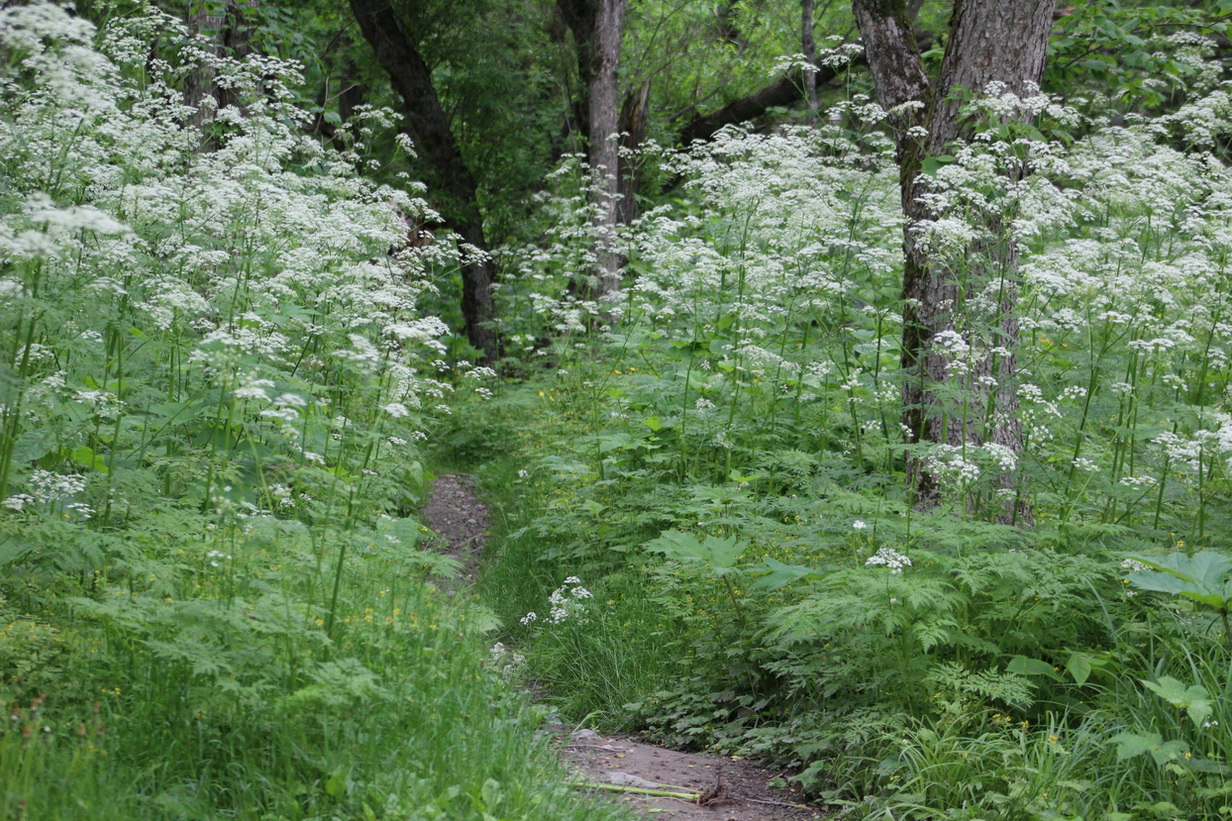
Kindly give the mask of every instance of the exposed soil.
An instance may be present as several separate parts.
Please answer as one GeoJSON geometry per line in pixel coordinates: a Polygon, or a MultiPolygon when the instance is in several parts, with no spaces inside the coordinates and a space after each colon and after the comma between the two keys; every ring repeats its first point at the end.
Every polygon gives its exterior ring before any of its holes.
{"type": "MultiPolygon", "coordinates": [[[[562,756],[576,770],[580,781],[614,787],[694,793],[698,801],[596,788],[595,792],[643,811],[646,817],[679,821],[803,821],[825,817],[824,810],[799,804],[794,792],[785,788],[773,789],[768,785],[783,775],[764,768],[753,761],[674,751],[622,735],[603,735],[584,729],[571,733],[556,727],[562,756]]],[[[423,511],[425,522],[437,535],[439,549],[463,564],[462,583],[470,583],[490,526],[489,509],[476,497],[474,478],[464,474],[447,474],[437,477],[423,511]]]]}
{"type": "Polygon", "coordinates": [[[457,560],[461,564],[463,584],[471,581],[490,526],[489,508],[476,497],[474,477],[464,474],[442,474],[435,479],[422,513],[426,524],[436,535],[436,543],[440,551],[457,560]]]}
{"type": "Polygon", "coordinates": [[[580,769],[583,780],[592,783],[678,792],[682,790],[699,795],[700,803],[668,797],[612,792],[611,796],[658,818],[685,821],[801,821],[825,817],[822,810],[801,805],[795,793],[788,788],[772,789],[767,784],[783,775],[763,768],[753,761],[679,752],[649,744],[624,735],[599,735],[587,729],[572,734],[564,748],[565,759],[580,769]]]}

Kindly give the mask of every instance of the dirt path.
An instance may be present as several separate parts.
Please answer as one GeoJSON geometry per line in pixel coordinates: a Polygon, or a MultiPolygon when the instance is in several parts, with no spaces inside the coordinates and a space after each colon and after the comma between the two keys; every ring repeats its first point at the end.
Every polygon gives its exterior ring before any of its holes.
{"type": "MultiPolygon", "coordinates": [[[[771,789],[768,784],[782,776],[751,761],[673,751],[621,735],[601,735],[585,728],[571,733],[557,727],[563,758],[575,768],[581,781],[618,787],[690,792],[700,795],[701,804],[673,798],[612,791],[608,795],[643,811],[650,818],[680,821],[795,821],[824,818],[822,810],[795,804],[795,793],[787,789],[771,789]]],[[[476,498],[474,478],[460,473],[437,476],[423,512],[425,523],[438,535],[440,548],[463,565],[463,584],[471,580],[491,522],[488,507],[476,498]]],[[[596,793],[608,792],[596,787],[596,793]]]]}
{"type": "Polygon", "coordinates": [[[438,549],[459,562],[462,568],[462,581],[467,584],[471,581],[490,526],[489,508],[476,497],[474,477],[464,474],[442,474],[435,479],[423,510],[424,523],[436,534],[438,549]]]}

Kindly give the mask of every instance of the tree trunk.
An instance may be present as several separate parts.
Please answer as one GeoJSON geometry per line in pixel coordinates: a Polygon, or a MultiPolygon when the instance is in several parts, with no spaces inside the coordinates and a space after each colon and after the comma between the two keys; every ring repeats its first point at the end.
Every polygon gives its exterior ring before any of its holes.
{"type": "MultiPolygon", "coordinates": [[[[241,59],[251,53],[252,17],[259,5],[259,0],[228,0],[220,10],[211,11],[204,6],[188,12],[186,21],[191,32],[207,38],[210,42],[210,51],[214,57],[227,57],[241,59]]],[[[185,103],[195,109],[190,121],[191,126],[207,129],[214,120],[217,110],[239,102],[234,89],[216,84],[213,65],[198,65],[185,79],[185,103]],[[204,103],[208,98],[212,98],[212,102],[204,103]]],[[[213,147],[213,142],[208,139],[205,144],[206,149],[213,147]]]]}
{"type": "MultiPolygon", "coordinates": [[[[722,127],[752,120],[763,115],[771,108],[793,105],[801,100],[804,86],[803,71],[786,74],[766,87],[736,100],[710,114],[694,116],[677,134],[678,145],[687,146],[697,140],[707,141],[722,127]]],[[[832,66],[817,66],[817,71],[813,73],[815,87],[832,81],[847,69],[846,65],[840,67],[832,66]]],[[[851,61],[850,65],[864,63],[864,57],[860,56],[851,61]]]]}
{"type": "Polygon", "coordinates": [[[598,0],[594,34],[593,62],[589,99],[590,166],[596,177],[596,221],[597,237],[596,248],[598,285],[596,296],[600,297],[620,290],[620,259],[615,249],[620,193],[619,168],[619,124],[620,102],[617,76],[627,0],[598,0]]]}
{"type": "Polygon", "coordinates": [[[637,197],[640,186],[639,170],[633,153],[641,146],[646,134],[650,87],[650,81],[646,81],[626,95],[620,111],[620,145],[622,152],[618,160],[619,176],[619,193],[617,219],[618,225],[629,225],[638,215],[637,197]]]}
{"type": "Polygon", "coordinates": [[[595,178],[595,225],[597,237],[594,251],[596,258],[594,295],[599,296],[620,290],[619,268],[620,260],[613,247],[616,228],[619,224],[621,191],[618,132],[620,111],[617,70],[619,66],[621,42],[628,0],[557,0],[556,6],[561,18],[572,32],[577,54],[580,92],[574,118],[588,143],[588,161],[595,178]]]}
{"type": "Polygon", "coordinates": [[[463,160],[449,121],[433,85],[429,68],[387,0],[350,0],[350,6],[364,36],[372,46],[378,61],[390,77],[392,84],[402,101],[403,128],[426,163],[426,182],[430,189],[444,198],[441,211],[448,227],[454,230],[462,242],[474,249],[466,255],[463,266],[461,308],[467,340],[490,362],[499,357],[499,344],[491,325],[494,315],[492,288],[496,269],[487,247],[474,177],[463,160]]]}
{"type": "MultiPolygon", "coordinates": [[[[213,121],[218,105],[218,90],[215,80],[214,65],[202,64],[194,67],[185,79],[184,94],[184,104],[194,109],[188,122],[193,128],[207,129],[213,121]]],[[[222,55],[222,39],[219,35],[224,25],[224,14],[211,12],[203,6],[194,11],[190,10],[186,16],[186,22],[191,33],[209,39],[209,52],[216,57],[222,55]]]]}
{"type": "MultiPolygon", "coordinates": [[[[813,29],[814,25],[814,0],[802,0],[801,7],[802,36],[801,40],[802,52],[807,62],[811,66],[816,64],[816,47],[813,29]]],[[[811,126],[816,125],[818,104],[817,87],[817,77],[815,72],[806,69],[803,73],[804,89],[804,96],[807,108],[806,125],[811,126]]]]}
{"type": "MultiPolygon", "coordinates": [[[[971,134],[960,116],[961,92],[979,94],[993,81],[1020,95],[1031,91],[1042,77],[1054,0],[955,0],[946,49],[937,79],[928,77],[910,27],[914,10],[901,0],[854,0],[853,5],[881,106],[893,112],[890,121],[896,132],[902,205],[906,219],[904,244],[903,425],[910,444],[947,445],[960,451],[993,443],[1019,455],[1023,449],[1015,382],[1017,251],[1006,219],[990,217],[983,226],[985,237],[955,254],[940,255],[926,246],[917,229],[920,225],[947,216],[928,205],[928,178],[920,174],[925,158],[943,155],[953,141],[971,134]],[[944,397],[946,381],[955,383],[965,398],[960,412],[944,397]],[[955,346],[967,348],[961,367],[955,367],[955,346]]],[[[906,469],[917,507],[935,507],[941,496],[941,473],[929,452],[908,447],[906,469]]],[[[989,497],[987,508],[998,521],[1015,521],[1031,514],[1020,498],[1009,503],[989,497]]],[[[1014,493],[1015,472],[1003,468],[990,487],[1014,493]]]]}

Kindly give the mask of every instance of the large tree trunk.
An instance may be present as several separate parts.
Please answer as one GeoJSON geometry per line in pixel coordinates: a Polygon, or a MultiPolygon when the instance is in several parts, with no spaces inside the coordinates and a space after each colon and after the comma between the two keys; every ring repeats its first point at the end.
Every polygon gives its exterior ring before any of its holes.
{"type": "Polygon", "coordinates": [[[494,314],[492,287],[495,276],[494,263],[488,251],[474,177],[463,160],[451,127],[432,82],[431,72],[399,18],[386,0],[350,0],[351,8],[363,34],[373,48],[378,61],[388,74],[402,101],[403,127],[426,162],[426,182],[432,190],[445,198],[441,210],[447,224],[472,251],[465,257],[462,274],[461,310],[467,339],[489,361],[494,361],[499,355],[498,341],[491,325],[494,314]]]}
{"type": "MultiPolygon", "coordinates": [[[[948,216],[930,207],[928,178],[920,174],[925,158],[943,155],[952,141],[969,135],[969,127],[960,117],[961,92],[979,94],[992,82],[1002,83],[1007,91],[1025,95],[1041,79],[1055,0],[955,0],[946,49],[938,78],[928,77],[911,30],[912,9],[901,0],[854,0],[853,5],[882,107],[895,111],[890,121],[896,131],[902,205],[907,220],[904,239],[903,424],[910,444],[924,443],[962,449],[994,443],[1017,455],[1023,449],[1015,383],[1017,334],[1015,244],[1006,219],[991,216],[981,225],[983,237],[958,253],[939,254],[926,246],[917,229],[921,224],[948,216]],[[945,397],[945,383],[955,384],[965,398],[961,410],[945,397]],[[954,345],[967,348],[961,367],[955,365],[954,345]]],[[[908,448],[906,468],[918,507],[933,507],[941,497],[938,470],[928,451],[908,448]]],[[[978,502],[996,519],[1012,522],[1030,514],[1020,497],[1007,504],[998,497],[978,502]]],[[[991,486],[1013,494],[1014,472],[1003,468],[991,486]]]]}
{"type": "Polygon", "coordinates": [[[616,228],[620,223],[621,173],[618,131],[621,109],[617,77],[627,0],[557,0],[556,6],[561,18],[573,34],[581,89],[575,119],[589,142],[588,161],[595,178],[596,278],[595,296],[599,296],[620,290],[619,276],[620,259],[614,248],[616,228]]]}
{"type": "Polygon", "coordinates": [[[600,297],[620,290],[620,258],[615,248],[620,194],[619,173],[619,125],[620,101],[617,76],[627,0],[598,0],[594,34],[593,63],[589,99],[590,166],[596,177],[596,221],[597,237],[596,248],[598,287],[596,295],[600,297]]]}

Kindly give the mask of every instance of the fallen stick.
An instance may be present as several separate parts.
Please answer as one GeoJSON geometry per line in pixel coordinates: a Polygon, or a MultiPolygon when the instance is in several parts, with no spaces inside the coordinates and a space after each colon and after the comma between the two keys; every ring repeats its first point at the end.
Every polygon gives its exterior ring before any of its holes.
{"type": "Polygon", "coordinates": [[[795,803],[778,801],[766,799],[759,799],[736,794],[733,797],[739,800],[747,801],[760,804],[790,808],[805,809],[815,809],[807,805],[795,803]]]}
{"type": "MultiPolygon", "coordinates": [[[[669,790],[658,790],[646,788],[598,782],[578,782],[574,785],[579,788],[596,789],[617,792],[670,798],[687,801],[696,804],[700,794],[695,792],[673,792],[669,790]]],[[[685,788],[675,788],[683,790],[685,788]]]]}

